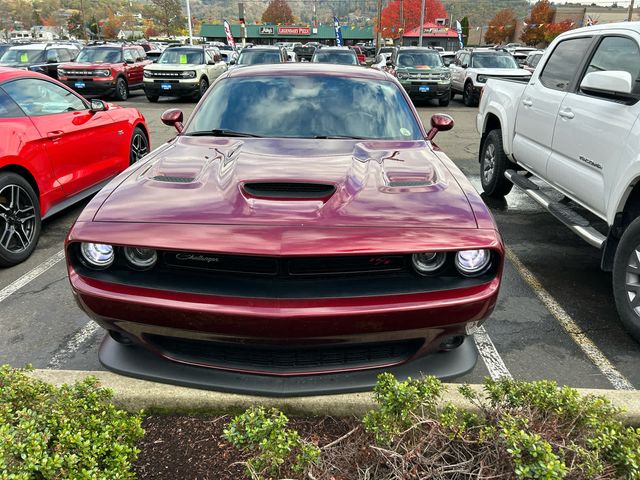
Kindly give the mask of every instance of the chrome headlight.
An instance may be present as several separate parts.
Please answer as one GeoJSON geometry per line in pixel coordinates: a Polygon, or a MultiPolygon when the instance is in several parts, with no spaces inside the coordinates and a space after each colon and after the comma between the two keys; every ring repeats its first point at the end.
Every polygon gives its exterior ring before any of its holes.
{"type": "Polygon", "coordinates": [[[94,269],[104,269],[109,267],[113,263],[115,256],[113,246],[108,244],[90,243],[86,243],[82,242],[80,248],[82,258],[87,266],[94,269]]]}
{"type": "Polygon", "coordinates": [[[405,80],[410,78],[410,74],[406,72],[398,72],[397,74],[397,78],[401,80],[405,80]]]}
{"type": "Polygon", "coordinates": [[[433,273],[441,268],[444,264],[446,260],[446,253],[442,252],[425,252],[412,255],[412,263],[414,268],[419,274],[426,275],[433,273]]]}
{"type": "Polygon", "coordinates": [[[182,72],[182,78],[186,78],[188,79],[195,78],[196,76],[196,72],[194,71],[184,71],[186,72],[182,72]]]}
{"type": "Polygon", "coordinates": [[[466,276],[476,276],[482,274],[489,267],[491,259],[490,251],[485,249],[480,249],[478,250],[466,250],[458,252],[455,257],[455,265],[460,273],[466,276]]]}
{"type": "Polygon", "coordinates": [[[451,73],[448,71],[441,73],[441,79],[444,80],[450,80],[451,78],[451,73]]]}
{"type": "Polygon", "coordinates": [[[157,253],[154,249],[139,247],[126,247],[124,250],[124,255],[129,264],[134,268],[138,270],[147,270],[153,267],[157,261],[157,253]]]}
{"type": "Polygon", "coordinates": [[[143,72],[143,76],[146,78],[153,78],[153,73],[149,71],[146,70],[143,72]]]}
{"type": "Polygon", "coordinates": [[[476,80],[477,80],[478,83],[486,83],[488,77],[484,75],[478,75],[476,80]]]}
{"type": "Polygon", "coordinates": [[[99,77],[108,77],[111,75],[111,71],[108,69],[99,69],[94,71],[94,76],[99,77]]]}
{"type": "Polygon", "coordinates": [[[64,69],[60,68],[57,69],[58,75],[65,76],[66,76],[66,71],[64,69]]]}

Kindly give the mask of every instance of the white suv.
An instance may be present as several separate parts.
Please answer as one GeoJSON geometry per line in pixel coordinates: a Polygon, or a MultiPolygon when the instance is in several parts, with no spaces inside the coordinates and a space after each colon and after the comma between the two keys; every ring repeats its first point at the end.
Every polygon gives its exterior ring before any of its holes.
{"type": "Polygon", "coordinates": [[[170,47],[165,50],[155,63],[149,65],[144,68],[144,82],[143,86],[147,99],[151,102],[157,102],[160,96],[185,96],[200,99],[208,89],[210,84],[222,74],[227,71],[227,64],[223,61],[219,48],[203,46],[189,46],[170,47]]]}

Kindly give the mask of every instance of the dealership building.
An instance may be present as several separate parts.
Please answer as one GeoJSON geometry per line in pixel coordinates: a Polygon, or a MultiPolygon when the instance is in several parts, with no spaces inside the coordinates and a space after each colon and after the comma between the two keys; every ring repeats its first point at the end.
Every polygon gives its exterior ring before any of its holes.
{"type": "MultiPolygon", "coordinates": [[[[335,30],[333,25],[320,25],[316,27],[305,25],[301,26],[291,25],[246,25],[246,41],[255,44],[273,44],[277,42],[300,42],[304,43],[314,41],[329,45],[335,45],[335,30]]],[[[342,29],[342,34],[345,44],[350,45],[360,42],[366,42],[373,41],[373,27],[352,27],[345,25],[342,29]]],[[[226,36],[223,25],[203,24],[199,35],[209,41],[221,41],[226,43],[226,36]]],[[[231,25],[231,31],[236,43],[242,44],[242,33],[240,24],[231,25]]]]}

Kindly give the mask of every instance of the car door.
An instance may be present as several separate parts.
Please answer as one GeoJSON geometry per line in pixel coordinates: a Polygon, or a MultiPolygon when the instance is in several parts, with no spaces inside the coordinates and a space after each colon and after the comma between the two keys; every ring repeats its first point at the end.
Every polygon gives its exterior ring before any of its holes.
{"type": "Polygon", "coordinates": [[[534,74],[522,95],[518,107],[514,132],[513,153],[518,162],[541,177],[546,179],[546,171],[547,163],[551,153],[554,130],[561,104],[565,97],[576,81],[577,73],[585,61],[585,57],[593,41],[592,36],[582,36],[568,39],[558,43],[545,64],[542,72],[534,74]]]}
{"type": "Polygon", "coordinates": [[[131,48],[124,48],[123,51],[123,59],[126,64],[124,68],[125,68],[125,73],[127,80],[128,86],[135,86],[137,77],[136,72],[137,65],[136,64],[136,52],[131,48]]]}
{"type": "Polygon", "coordinates": [[[627,144],[628,136],[640,112],[640,63],[639,34],[627,32],[603,36],[590,59],[584,74],[599,71],[628,71],[637,86],[634,92],[638,97],[635,102],[625,102],[615,96],[592,94],[580,90],[579,86],[582,76],[576,87],[565,96],[561,105],[554,133],[552,150],[547,169],[547,176],[552,183],[564,191],[580,199],[581,203],[598,215],[605,217],[607,209],[607,192],[614,187],[613,182],[621,162],[635,157],[633,146],[627,144]]]}
{"type": "Polygon", "coordinates": [[[49,81],[37,78],[23,78],[3,84],[3,89],[20,107],[29,117],[40,134],[45,140],[45,148],[49,156],[53,171],[66,196],[72,196],[108,178],[116,173],[118,153],[122,151],[122,141],[129,141],[124,138],[124,131],[117,130],[107,112],[91,112],[84,100],[73,92],[49,81]]]}

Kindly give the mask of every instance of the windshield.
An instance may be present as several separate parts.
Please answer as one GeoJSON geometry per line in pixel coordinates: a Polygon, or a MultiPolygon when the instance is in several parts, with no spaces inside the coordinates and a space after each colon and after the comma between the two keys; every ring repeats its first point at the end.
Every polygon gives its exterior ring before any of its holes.
{"type": "Polygon", "coordinates": [[[471,68],[519,68],[514,58],[508,54],[477,54],[472,57],[472,61],[471,68]]]}
{"type": "Polygon", "coordinates": [[[122,62],[122,50],[118,48],[84,48],[79,54],[75,61],[80,63],[84,62],[91,63],[117,63],[122,62]]]}
{"type": "Polygon", "coordinates": [[[280,52],[277,50],[273,50],[269,51],[265,50],[248,50],[241,53],[236,64],[243,65],[268,64],[279,63],[281,62],[280,57],[280,52]]]}
{"type": "Polygon", "coordinates": [[[215,129],[234,131],[256,136],[296,138],[337,137],[377,139],[414,140],[423,138],[418,124],[405,98],[393,82],[356,78],[318,75],[302,76],[259,76],[249,77],[230,77],[218,83],[194,115],[186,130],[187,134],[198,132],[209,132],[215,129]]]}
{"type": "Polygon", "coordinates": [[[199,50],[189,49],[173,48],[164,51],[158,60],[157,64],[204,64],[203,50],[199,50]]]}
{"type": "Polygon", "coordinates": [[[406,68],[437,68],[443,65],[439,53],[435,52],[413,52],[411,53],[402,53],[398,55],[398,66],[406,68]]]}
{"type": "Polygon", "coordinates": [[[351,51],[320,51],[315,52],[311,62],[320,63],[343,64],[346,65],[359,65],[355,52],[351,51]]]}
{"type": "Polygon", "coordinates": [[[0,59],[0,63],[18,63],[25,64],[43,61],[44,57],[44,50],[38,50],[32,49],[28,50],[24,49],[9,49],[4,53],[0,59]]]}

